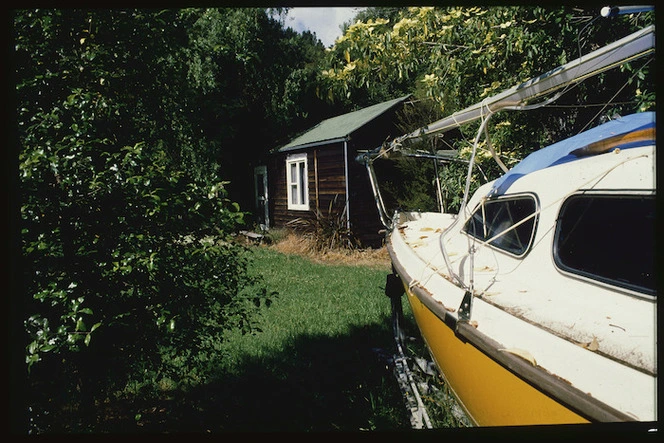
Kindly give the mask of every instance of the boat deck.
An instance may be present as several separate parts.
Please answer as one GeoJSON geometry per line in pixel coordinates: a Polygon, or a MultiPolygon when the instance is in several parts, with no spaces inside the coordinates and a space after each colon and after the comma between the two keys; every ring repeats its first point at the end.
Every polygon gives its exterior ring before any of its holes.
{"type": "MultiPolygon", "coordinates": [[[[606,154],[599,159],[579,160],[577,176],[570,172],[567,182],[549,186],[561,166],[552,167],[517,181],[509,192],[518,193],[541,189],[537,196],[540,206],[537,231],[530,249],[524,257],[517,257],[480,242],[461,231],[465,220],[460,220],[444,237],[447,265],[441,247],[441,235],[454,221],[457,215],[434,213],[402,213],[390,237],[391,253],[410,278],[406,285],[419,286],[456,317],[466,288],[454,282],[454,273],[468,286],[472,284],[474,296],[471,319],[478,330],[510,349],[517,349],[539,366],[568,381],[576,387],[642,420],[653,420],[656,402],[656,303],[653,297],[642,297],[620,289],[607,290],[607,286],[568,275],[556,268],[551,254],[557,214],[562,200],[585,182],[589,188],[610,187],[619,168],[643,168],[643,161],[653,161],[654,147],[629,149],[616,154],[606,154]],[[626,390],[625,379],[635,394],[631,397],[620,392],[626,390]],[[475,252],[472,257],[468,253],[472,247],[475,252]]],[[[654,191],[654,171],[634,175],[630,191],[654,191]]],[[[468,209],[472,210],[479,200],[469,201],[468,209]]]]}

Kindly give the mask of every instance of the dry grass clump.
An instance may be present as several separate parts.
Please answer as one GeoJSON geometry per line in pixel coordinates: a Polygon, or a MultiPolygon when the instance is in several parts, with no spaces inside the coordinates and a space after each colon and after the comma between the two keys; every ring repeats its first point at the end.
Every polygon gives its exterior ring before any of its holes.
{"type": "Polygon", "coordinates": [[[305,257],[313,261],[321,263],[366,266],[372,268],[390,271],[390,259],[387,250],[384,246],[379,249],[346,249],[342,248],[328,249],[320,252],[316,246],[316,240],[306,235],[290,232],[268,247],[286,254],[292,254],[305,257]]]}

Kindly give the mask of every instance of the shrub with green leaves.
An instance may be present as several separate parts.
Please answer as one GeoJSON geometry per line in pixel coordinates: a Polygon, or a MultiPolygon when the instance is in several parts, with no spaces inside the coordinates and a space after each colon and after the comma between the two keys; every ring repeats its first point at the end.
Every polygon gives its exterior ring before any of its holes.
{"type": "MultiPolygon", "coordinates": [[[[328,51],[320,69],[318,93],[329,100],[362,107],[410,93],[418,104],[414,107],[427,111],[411,115],[404,134],[473,105],[654,23],[654,12],[624,15],[609,19],[600,16],[600,7],[592,4],[569,6],[515,6],[369,7],[358,14],[328,51]]],[[[533,151],[582,131],[589,124],[596,125],[614,116],[655,109],[656,100],[653,67],[654,56],[638,59],[569,88],[551,107],[523,112],[502,111],[494,115],[488,127],[492,145],[500,159],[508,168],[533,151]]],[[[408,180],[394,181],[387,188],[397,183],[408,188],[397,199],[400,205],[423,209],[435,206],[435,192],[430,191],[431,181],[423,181],[421,175],[412,175],[408,180]]],[[[467,169],[456,164],[439,169],[444,207],[450,210],[457,208],[464,191],[467,169]],[[462,173],[462,185],[458,185],[457,173],[462,173]]],[[[446,135],[443,147],[434,136],[426,151],[445,148],[458,150],[460,160],[469,160],[480,122],[461,126],[459,136],[446,135]]],[[[495,179],[503,173],[484,145],[479,145],[471,187],[476,187],[484,178],[495,179]]],[[[395,168],[408,172],[419,172],[410,162],[403,162],[395,168]]]]}
{"type": "Polygon", "coordinates": [[[315,250],[319,252],[328,252],[337,249],[353,249],[361,244],[352,234],[347,221],[347,209],[343,200],[339,199],[339,195],[337,193],[334,198],[330,201],[327,210],[324,212],[317,208],[316,209],[314,218],[298,218],[290,221],[287,226],[301,232],[312,240],[315,250]]]}
{"type": "Polygon", "coordinates": [[[37,362],[45,352],[77,351],[97,341],[97,336],[112,335],[113,346],[129,348],[193,333],[206,324],[206,316],[214,312],[216,323],[221,324],[232,316],[227,307],[239,289],[251,283],[244,274],[244,263],[235,245],[227,242],[227,237],[243,218],[237,207],[226,199],[222,183],[206,186],[188,179],[182,172],[168,168],[159,152],[150,154],[144,144],[123,147],[115,152],[91,144],[74,150],[70,144],[53,150],[39,148],[26,150],[20,154],[22,181],[22,231],[27,287],[34,300],[27,326],[32,338],[26,359],[30,365],[37,362]]]}
{"type": "Polygon", "coordinates": [[[195,95],[182,73],[187,61],[181,26],[164,27],[187,18],[176,11],[85,11],[39,10],[14,13],[19,172],[20,224],[26,338],[26,364],[36,382],[53,382],[62,377],[74,387],[67,395],[90,396],[123,384],[134,372],[148,368],[176,379],[192,367],[229,328],[252,329],[251,312],[268,296],[258,279],[247,274],[247,253],[229,239],[244,221],[239,206],[227,198],[226,183],[217,177],[218,166],[205,153],[215,143],[201,135],[196,114],[191,112],[195,95]],[[174,354],[187,359],[176,368],[169,360],[174,354]]]}

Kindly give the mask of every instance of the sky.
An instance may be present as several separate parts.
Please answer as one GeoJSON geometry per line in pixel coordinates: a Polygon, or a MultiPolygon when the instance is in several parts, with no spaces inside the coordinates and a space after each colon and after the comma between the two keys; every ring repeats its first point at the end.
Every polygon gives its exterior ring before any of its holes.
{"type": "Polygon", "coordinates": [[[341,25],[345,22],[353,18],[357,12],[365,8],[349,7],[296,7],[290,9],[285,21],[285,26],[293,28],[296,32],[301,32],[307,29],[315,34],[322,42],[326,48],[331,47],[336,39],[342,34],[341,25]]]}

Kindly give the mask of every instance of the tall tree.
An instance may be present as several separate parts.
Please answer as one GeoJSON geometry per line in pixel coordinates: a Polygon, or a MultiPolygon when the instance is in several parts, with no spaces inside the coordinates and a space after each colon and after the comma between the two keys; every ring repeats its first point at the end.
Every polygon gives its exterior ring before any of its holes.
{"type": "Polygon", "coordinates": [[[219,143],[215,158],[222,166],[222,175],[231,179],[230,190],[243,206],[250,208],[253,202],[252,173],[251,168],[258,158],[264,156],[277,145],[286,143],[289,137],[328,116],[332,107],[316,96],[315,81],[318,72],[317,63],[325,54],[324,46],[310,32],[298,33],[286,27],[280,17],[262,8],[221,8],[215,9],[184,11],[191,21],[190,38],[192,51],[190,77],[195,83],[202,86],[204,93],[199,96],[200,107],[207,112],[201,116],[207,133],[219,143]]]}
{"type": "Polygon", "coordinates": [[[519,7],[495,7],[449,8],[415,7],[411,8],[369,8],[361,13],[328,53],[322,73],[321,89],[325,96],[335,100],[351,97],[361,100],[369,96],[373,101],[385,93],[386,84],[400,93],[420,90],[439,104],[444,113],[451,112],[566,62],[652,22],[652,13],[640,15],[631,19],[612,20],[596,20],[599,11],[563,8],[519,7]]]}
{"type": "MultiPolygon", "coordinates": [[[[555,8],[531,7],[489,7],[417,7],[395,10],[391,8],[369,8],[350,26],[328,54],[320,78],[321,96],[333,100],[364,105],[412,92],[416,99],[435,102],[438,110],[431,117],[447,115],[556,67],[654,22],[653,12],[609,20],[600,18],[598,10],[561,7],[555,8]]],[[[529,152],[580,130],[589,123],[614,114],[647,110],[654,107],[654,82],[642,60],[581,84],[566,93],[553,114],[539,112],[499,114],[492,119],[492,143],[509,167],[529,152]],[[611,107],[587,107],[588,103],[603,104],[613,97],[616,91],[620,91],[611,107]]],[[[467,140],[472,140],[478,127],[471,125],[463,128],[463,137],[455,145],[464,157],[470,155],[467,140]]],[[[484,149],[478,160],[491,179],[501,172],[484,149]]],[[[430,120],[415,122],[408,130],[427,124],[430,120]]]]}
{"type": "Polygon", "coordinates": [[[214,85],[197,79],[212,78],[216,73],[195,68],[197,60],[205,59],[204,47],[193,46],[190,31],[201,12],[170,10],[48,10],[15,10],[13,28],[16,90],[20,223],[23,287],[26,337],[26,365],[35,388],[29,393],[48,403],[63,398],[80,405],[80,411],[92,413],[95,395],[103,395],[114,384],[119,387],[138,369],[152,368],[179,380],[182,367],[199,366],[213,336],[218,338],[229,327],[251,328],[248,298],[260,303],[266,293],[247,272],[245,256],[228,239],[243,220],[238,206],[227,198],[226,183],[218,178],[218,163],[209,160],[219,148],[214,134],[205,128],[207,111],[204,98],[214,85]],[[63,390],[56,396],[47,386],[63,390]]]}

